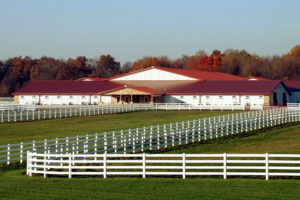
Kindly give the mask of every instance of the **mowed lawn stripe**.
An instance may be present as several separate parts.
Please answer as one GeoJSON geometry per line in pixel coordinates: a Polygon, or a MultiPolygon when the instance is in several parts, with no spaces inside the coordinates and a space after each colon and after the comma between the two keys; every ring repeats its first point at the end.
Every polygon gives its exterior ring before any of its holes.
{"type": "Polygon", "coordinates": [[[145,111],[143,112],[135,112],[129,113],[94,116],[77,117],[61,119],[44,120],[28,122],[8,123],[0,124],[0,144],[24,142],[35,140],[49,139],[59,137],[73,136],[86,134],[101,133],[107,131],[135,128],[153,125],[182,121],[192,120],[202,118],[233,113],[229,111],[152,111],[145,111]]]}

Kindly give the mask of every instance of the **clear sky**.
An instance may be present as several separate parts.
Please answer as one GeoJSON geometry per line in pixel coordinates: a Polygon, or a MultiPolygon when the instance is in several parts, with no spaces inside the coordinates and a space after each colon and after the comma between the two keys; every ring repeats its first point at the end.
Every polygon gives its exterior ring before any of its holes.
{"type": "Polygon", "coordinates": [[[300,0],[156,0],[39,0],[0,0],[0,59],[5,59],[16,56],[29,56],[36,58],[46,55],[57,58],[64,58],[82,56],[93,58],[103,54],[110,54],[122,63],[135,60],[144,56],[155,56],[166,55],[173,59],[179,57],[183,54],[191,55],[200,50],[204,50],[208,53],[215,49],[224,50],[229,48],[238,49],[244,49],[251,53],[256,53],[263,56],[280,55],[287,52],[294,46],[300,43],[300,0]]]}

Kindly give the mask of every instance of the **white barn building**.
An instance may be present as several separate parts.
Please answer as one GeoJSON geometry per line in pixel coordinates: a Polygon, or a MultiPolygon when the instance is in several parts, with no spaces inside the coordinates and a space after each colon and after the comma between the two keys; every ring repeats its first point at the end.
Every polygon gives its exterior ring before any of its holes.
{"type": "Polygon", "coordinates": [[[83,78],[72,81],[34,81],[30,82],[18,91],[14,93],[15,104],[30,104],[53,105],[76,105],[99,104],[119,104],[142,103],[185,103],[195,105],[231,105],[235,104],[246,105],[283,105],[292,100],[291,93],[282,81],[260,80],[248,80],[246,78],[224,73],[184,70],[156,67],[150,67],[105,79],[97,78],[83,78]]]}

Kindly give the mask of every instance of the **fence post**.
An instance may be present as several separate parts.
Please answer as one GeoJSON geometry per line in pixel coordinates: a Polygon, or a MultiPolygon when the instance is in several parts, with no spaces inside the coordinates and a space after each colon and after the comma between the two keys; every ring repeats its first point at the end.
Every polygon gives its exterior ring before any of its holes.
{"type": "Polygon", "coordinates": [[[207,138],[207,131],[206,128],[207,130],[206,123],[206,119],[204,119],[204,140],[208,139],[207,138]]]}
{"type": "Polygon", "coordinates": [[[31,171],[31,163],[30,154],[31,154],[28,150],[27,152],[27,163],[26,174],[30,176],[32,176],[31,171]]]}
{"type": "Polygon", "coordinates": [[[182,178],[185,179],[186,177],[186,154],[184,153],[182,153],[182,178]]]}
{"type": "Polygon", "coordinates": [[[7,113],[7,121],[10,122],[10,109],[7,113]]]}
{"type": "Polygon", "coordinates": [[[192,133],[192,143],[194,143],[195,139],[195,120],[193,120],[193,124],[192,133]]]}
{"type": "MultiPolygon", "coordinates": [[[[185,129],[185,143],[188,144],[188,136],[190,128],[190,121],[187,122],[187,127],[185,129]]],[[[184,122],[183,123],[184,125],[184,122]]]]}
{"type": "Polygon", "coordinates": [[[85,139],[84,152],[84,153],[88,153],[88,142],[89,138],[87,133],[86,135],[85,139]]]}
{"type": "Polygon", "coordinates": [[[267,181],[269,178],[269,157],[268,153],[265,153],[265,175],[267,181]]]}
{"type": "Polygon", "coordinates": [[[10,165],[10,144],[8,144],[7,147],[7,165],[10,165]]]}
{"type": "MultiPolygon", "coordinates": [[[[98,133],[95,134],[94,147],[94,154],[96,155],[98,150],[97,148],[98,138],[98,133]]],[[[96,161],[96,156],[95,158],[96,161]]]]}
{"type": "Polygon", "coordinates": [[[149,145],[149,149],[152,150],[152,140],[153,128],[151,124],[150,129],[150,134],[149,145]]]}
{"type": "Polygon", "coordinates": [[[45,179],[47,176],[47,169],[46,164],[47,166],[46,158],[46,156],[47,158],[46,153],[44,153],[44,164],[43,162],[44,166],[43,164],[44,168],[44,175],[43,173],[45,179]]]}
{"type": "Polygon", "coordinates": [[[20,142],[20,163],[23,163],[23,142],[20,142]]]}
{"type": "Polygon", "coordinates": [[[72,178],[72,154],[67,155],[69,156],[69,173],[68,177],[71,178],[72,178]]]}
{"type": "Polygon", "coordinates": [[[114,153],[117,153],[117,142],[115,136],[115,131],[113,131],[112,135],[113,133],[113,145],[114,153]]]}
{"type": "Polygon", "coordinates": [[[223,155],[223,178],[226,179],[227,179],[227,155],[225,152],[223,155]]]}
{"type": "Polygon", "coordinates": [[[209,123],[208,121],[209,125],[210,139],[212,139],[213,138],[212,133],[212,129],[211,118],[209,116],[209,123]]]}
{"type": "Polygon", "coordinates": [[[146,156],[144,152],[143,155],[143,178],[146,178],[146,156]]]}
{"type": "Polygon", "coordinates": [[[16,122],[17,121],[16,116],[16,111],[14,111],[14,122],[16,122]]]}
{"type": "Polygon", "coordinates": [[[124,146],[123,144],[124,150],[124,154],[128,153],[127,152],[127,136],[125,134],[124,139],[124,146]]]}
{"type": "Polygon", "coordinates": [[[170,131],[172,139],[172,147],[176,146],[175,145],[175,132],[173,131],[173,127],[171,122],[170,124],[170,131]]]}
{"type": "Polygon", "coordinates": [[[107,135],[105,131],[104,133],[104,149],[105,155],[107,152],[107,135]]]}
{"type": "Polygon", "coordinates": [[[160,128],[158,124],[157,126],[157,148],[159,151],[160,147],[160,128]]]}
{"type": "Polygon", "coordinates": [[[146,127],[144,127],[143,130],[143,135],[141,136],[142,144],[141,149],[143,153],[144,150],[144,142],[146,135],[146,127]]]}
{"type": "Polygon", "coordinates": [[[103,156],[103,178],[107,178],[107,153],[105,152],[103,156]]]}
{"type": "Polygon", "coordinates": [[[167,148],[167,135],[166,124],[164,124],[164,138],[165,148],[167,148]]]}
{"type": "Polygon", "coordinates": [[[201,140],[201,121],[202,120],[198,119],[198,142],[202,141],[201,140]]]}

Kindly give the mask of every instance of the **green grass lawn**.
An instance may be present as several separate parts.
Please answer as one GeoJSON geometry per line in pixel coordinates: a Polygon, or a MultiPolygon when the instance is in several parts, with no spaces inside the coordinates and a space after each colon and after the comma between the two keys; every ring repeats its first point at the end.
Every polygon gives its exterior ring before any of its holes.
{"type": "Polygon", "coordinates": [[[216,140],[212,140],[205,142],[202,144],[197,143],[180,146],[171,149],[163,150],[163,152],[172,153],[232,153],[296,153],[300,154],[300,124],[298,123],[295,125],[282,125],[280,126],[248,133],[249,134],[240,134],[232,137],[226,138],[220,138],[216,140]]]}
{"type": "Polygon", "coordinates": [[[51,139],[49,138],[72,136],[87,134],[100,133],[107,131],[117,130],[141,127],[166,123],[180,121],[184,121],[213,116],[227,114],[233,112],[209,111],[147,111],[143,112],[137,112],[118,114],[104,115],[98,116],[76,117],[61,119],[57,119],[37,121],[28,122],[8,123],[0,124],[0,144],[16,143],[36,140],[51,139]]]}
{"type": "Polygon", "coordinates": [[[300,195],[300,180],[279,179],[266,181],[262,179],[230,179],[224,180],[220,178],[188,178],[184,180],[179,178],[110,178],[106,179],[98,178],[75,178],[71,179],[63,178],[50,178],[44,179],[40,177],[27,177],[23,175],[24,170],[11,170],[0,175],[0,199],[119,199],[151,199],[155,200],[160,199],[298,199],[300,195]]]}
{"type": "MultiPolygon", "coordinates": [[[[17,167],[0,168],[0,199],[257,199],[299,199],[300,195],[300,179],[276,179],[272,178],[268,181],[256,178],[228,178],[226,181],[221,178],[194,178],[188,177],[184,180],[180,178],[153,178],[149,177],[145,179],[138,177],[117,177],[104,179],[100,177],[90,178],[58,178],[50,177],[45,179],[40,176],[36,177],[29,177],[25,176],[25,170],[24,166],[15,166],[17,167]]],[[[238,136],[215,140],[205,144],[198,143],[175,148],[163,152],[168,153],[221,153],[225,152],[230,153],[300,153],[300,123],[293,125],[285,125],[261,131],[254,132],[245,136],[238,136]]],[[[158,115],[154,112],[144,113],[132,113],[107,116],[116,121],[103,118],[110,125],[105,125],[105,123],[100,120],[102,116],[98,117],[65,119],[67,121],[61,120],[53,120],[27,123],[5,124],[5,126],[17,130],[22,130],[21,124],[28,126],[27,133],[28,135],[36,123],[45,137],[47,133],[47,123],[50,130],[61,130],[60,134],[65,134],[66,129],[70,131],[82,126],[81,121],[86,121],[90,124],[89,131],[93,131],[98,128],[102,130],[108,130],[113,123],[116,130],[123,126],[126,128],[134,127],[135,123],[131,124],[131,120],[135,119],[137,126],[144,126],[154,124],[183,120],[193,119],[219,113],[209,112],[170,112],[162,112],[158,115]],[[65,125],[68,120],[74,121],[68,125],[65,125]],[[123,123],[118,118],[124,120],[123,123]]],[[[23,134],[17,134],[15,137],[23,138],[23,134]]],[[[0,131],[7,135],[9,131],[0,131]]],[[[86,130],[82,127],[82,131],[86,130]]],[[[25,134],[25,138],[29,137],[25,134]]]]}

